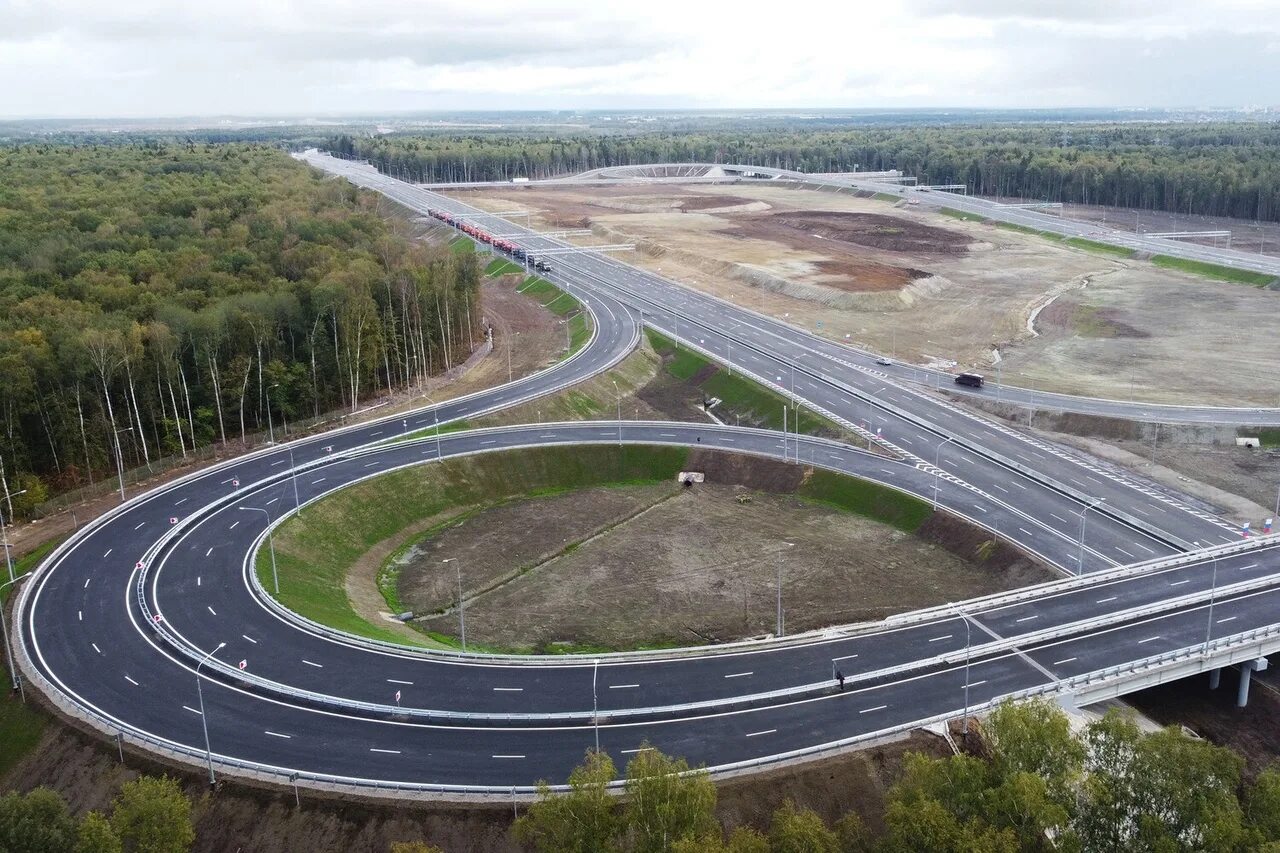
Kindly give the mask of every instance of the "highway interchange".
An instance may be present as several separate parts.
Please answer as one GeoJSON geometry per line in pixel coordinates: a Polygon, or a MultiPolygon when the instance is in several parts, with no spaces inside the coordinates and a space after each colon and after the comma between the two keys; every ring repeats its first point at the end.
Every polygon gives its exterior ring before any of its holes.
{"type": "MultiPolygon", "coordinates": [[[[586,349],[545,372],[479,394],[269,449],[207,469],[130,501],[65,543],[23,586],[16,612],[18,646],[28,677],[68,712],[152,749],[204,756],[203,719],[218,763],[319,780],[464,789],[526,787],[541,777],[560,782],[596,741],[621,764],[646,742],[716,769],[813,751],[959,712],[1020,691],[1044,689],[1065,679],[1274,624],[1280,556],[1270,539],[1241,544],[1237,521],[1220,519],[1186,499],[965,412],[916,384],[883,372],[871,357],[594,254],[558,255],[553,279],[588,305],[597,331],[586,349]],[[248,559],[272,521],[355,480],[441,458],[530,446],[618,442],[703,447],[783,458],[873,479],[937,503],[1080,578],[874,626],[704,652],[546,661],[418,652],[336,635],[281,612],[257,587],[248,559]],[[879,451],[826,440],[708,424],[581,422],[435,434],[433,428],[555,391],[616,364],[636,344],[641,321],[755,378],[854,431],[879,451]],[[832,682],[837,665],[849,681],[843,693],[832,682]]],[[[444,196],[403,184],[358,165],[310,154],[309,162],[420,210],[445,209],[504,236],[523,231],[444,196]]],[[[535,251],[563,243],[527,233],[517,239],[535,251]]]]}

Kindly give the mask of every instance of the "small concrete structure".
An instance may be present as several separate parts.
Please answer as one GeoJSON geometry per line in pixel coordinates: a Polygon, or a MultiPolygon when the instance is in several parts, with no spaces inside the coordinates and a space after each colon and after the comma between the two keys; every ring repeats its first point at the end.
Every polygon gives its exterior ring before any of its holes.
{"type": "Polygon", "coordinates": [[[1255,449],[1260,447],[1260,439],[1257,437],[1237,437],[1235,440],[1237,447],[1255,448],[1255,449]]]}
{"type": "Polygon", "coordinates": [[[1268,662],[1265,656],[1240,663],[1241,674],[1237,696],[1237,706],[1242,708],[1247,705],[1250,682],[1253,671],[1265,671],[1268,667],[1268,662]]]}
{"type": "MultiPolygon", "coordinates": [[[[1237,695],[1237,707],[1243,708],[1247,706],[1250,685],[1253,671],[1261,672],[1268,669],[1268,661],[1264,656],[1259,658],[1243,661],[1239,664],[1240,668],[1240,677],[1237,695]]],[[[1216,668],[1209,671],[1209,689],[1216,690],[1220,685],[1221,668],[1216,668]]]]}

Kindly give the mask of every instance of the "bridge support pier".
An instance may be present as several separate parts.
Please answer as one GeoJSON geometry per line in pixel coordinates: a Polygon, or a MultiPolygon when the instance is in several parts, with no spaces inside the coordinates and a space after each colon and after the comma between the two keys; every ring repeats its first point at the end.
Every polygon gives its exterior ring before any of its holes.
{"type": "Polygon", "coordinates": [[[1244,708],[1247,704],[1252,671],[1265,671],[1268,666],[1267,658],[1258,658],[1253,660],[1243,662],[1239,665],[1241,672],[1237,697],[1237,707],[1244,708]]]}
{"type": "Polygon", "coordinates": [[[1220,684],[1221,668],[1215,668],[1209,672],[1209,690],[1217,690],[1220,684]]]}

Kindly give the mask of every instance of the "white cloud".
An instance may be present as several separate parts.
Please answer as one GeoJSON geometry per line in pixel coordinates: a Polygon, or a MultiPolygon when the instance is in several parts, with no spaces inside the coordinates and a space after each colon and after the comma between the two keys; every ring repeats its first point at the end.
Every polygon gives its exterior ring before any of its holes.
{"type": "Polygon", "coordinates": [[[635,5],[579,0],[463,2],[459,0],[233,0],[176,3],[171,0],[0,0],[0,115],[138,116],[217,114],[299,114],[476,108],[569,108],[582,106],[779,107],[1163,105],[1265,103],[1275,99],[1267,81],[1277,79],[1279,18],[1264,0],[1167,0],[1159,5],[1137,0],[885,0],[875,3],[813,2],[756,9],[742,2],[654,0],[635,5]],[[1161,74],[1193,85],[1160,85],[1161,74]]]}

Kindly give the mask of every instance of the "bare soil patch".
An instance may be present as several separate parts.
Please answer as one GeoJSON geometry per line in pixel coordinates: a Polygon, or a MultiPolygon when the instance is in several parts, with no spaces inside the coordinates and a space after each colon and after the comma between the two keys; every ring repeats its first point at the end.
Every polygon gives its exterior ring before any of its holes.
{"type": "MultiPolygon", "coordinates": [[[[497,647],[553,650],[558,644],[620,648],[721,642],[775,631],[777,571],[781,563],[788,632],[883,618],[893,613],[1049,579],[1049,571],[1012,551],[983,547],[990,537],[961,523],[935,516],[917,536],[835,509],[806,502],[791,494],[806,474],[804,467],[718,453],[689,460],[690,470],[705,470],[708,483],[684,490],[670,484],[586,490],[513,502],[478,514],[419,545],[401,566],[401,598],[419,611],[453,602],[454,571],[441,571],[440,554],[463,555],[469,640],[497,647]]],[[[420,627],[446,634],[456,633],[457,615],[448,613],[421,619],[420,627]]]]}
{"type": "Polygon", "coordinates": [[[774,222],[828,239],[881,250],[897,252],[960,254],[967,252],[973,240],[953,230],[933,226],[899,217],[880,214],[831,211],[794,211],[774,214],[768,218],[774,222]]]}
{"type": "Polygon", "coordinates": [[[1265,678],[1254,677],[1247,707],[1237,709],[1235,702],[1239,677],[1238,668],[1223,669],[1220,685],[1217,690],[1209,690],[1207,674],[1184,679],[1128,695],[1125,701],[1162,725],[1184,725],[1214,743],[1231,749],[1246,760],[1246,776],[1251,778],[1280,758],[1280,698],[1274,677],[1264,673],[1265,678]]]}
{"type": "Polygon", "coordinates": [[[671,185],[505,189],[466,193],[468,200],[491,210],[530,207],[535,225],[592,227],[597,235],[581,242],[636,242],[639,248],[627,261],[826,336],[863,346],[907,362],[952,364],[989,371],[997,349],[1004,360],[1004,377],[1009,383],[1070,393],[1161,402],[1225,405],[1273,405],[1280,394],[1280,372],[1264,368],[1275,361],[1273,340],[1280,339],[1280,293],[1204,279],[978,222],[959,221],[918,206],[892,206],[884,201],[772,185],[738,184],[680,189],[671,185]],[[820,231],[783,223],[839,222],[849,215],[889,218],[878,236],[874,224],[843,239],[826,239],[820,231]],[[1029,314],[1057,294],[1058,298],[1038,323],[1038,336],[1028,329],[1029,314]],[[733,212],[743,199],[769,204],[768,213],[733,212]],[[724,199],[729,210],[718,209],[695,197],[724,199]],[[886,232],[903,226],[903,236],[886,232]]]}
{"type": "Polygon", "coordinates": [[[680,209],[686,211],[698,211],[747,206],[761,203],[749,198],[734,196],[717,195],[715,196],[695,196],[682,198],[679,202],[680,209]]]}

